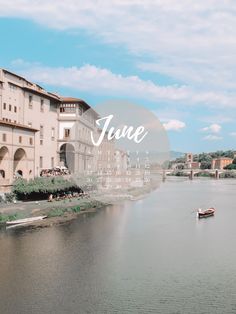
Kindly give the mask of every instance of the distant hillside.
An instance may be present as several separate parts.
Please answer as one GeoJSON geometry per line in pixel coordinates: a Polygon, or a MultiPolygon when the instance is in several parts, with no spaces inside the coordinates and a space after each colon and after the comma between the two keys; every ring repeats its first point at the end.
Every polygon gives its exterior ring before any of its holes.
{"type": "Polygon", "coordinates": [[[182,157],[186,154],[182,152],[173,151],[170,151],[170,158],[171,160],[182,157]]]}

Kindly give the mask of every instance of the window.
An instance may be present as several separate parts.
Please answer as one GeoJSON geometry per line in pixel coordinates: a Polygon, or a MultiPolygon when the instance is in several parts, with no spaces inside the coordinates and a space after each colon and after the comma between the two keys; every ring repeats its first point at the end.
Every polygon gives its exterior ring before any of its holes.
{"type": "Polygon", "coordinates": [[[44,135],[44,129],[43,125],[40,125],[40,138],[42,139],[44,135]]]}
{"type": "Polygon", "coordinates": [[[60,112],[63,113],[75,113],[76,111],[76,104],[62,104],[60,107],[60,112]]]}
{"type": "Polygon", "coordinates": [[[64,138],[69,138],[70,136],[70,129],[64,129],[64,138]]]}
{"type": "Polygon", "coordinates": [[[19,136],[19,143],[22,143],[22,136],[19,136]]]}
{"type": "Polygon", "coordinates": [[[6,110],[6,103],[3,104],[3,109],[6,110]]]}
{"type": "Polygon", "coordinates": [[[54,168],[54,157],[51,157],[51,168],[54,168]]]}
{"type": "Polygon", "coordinates": [[[52,128],[51,131],[51,140],[53,140],[54,142],[55,138],[55,128],[52,128]]]}
{"type": "Polygon", "coordinates": [[[29,139],[29,144],[32,145],[33,145],[33,138],[31,136],[29,139]]]}
{"type": "Polygon", "coordinates": [[[17,107],[15,105],[14,107],[14,111],[16,114],[17,110],[17,107]]]}
{"type": "Polygon", "coordinates": [[[40,145],[43,145],[43,140],[41,139],[40,141],[40,145]]]}
{"type": "Polygon", "coordinates": [[[40,168],[43,168],[43,158],[44,157],[40,156],[40,168]]]}
{"type": "Polygon", "coordinates": [[[13,106],[9,105],[9,111],[11,111],[12,107],[13,106]]]}
{"type": "Polygon", "coordinates": [[[6,142],[7,138],[6,134],[4,132],[2,135],[2,141],[5,142],[6,142]]]}
{"type": "Polygon", "coordinates": [[[43,112],[44,112],[44,101],[42,98],[40,101],[40,111],[43,112]]]}
{"type": "Polygon", "coordinates": [[[33,96],[31,95],[29,95],[29,107],[31,110],[33,106],[32,105],[33,96]]]}

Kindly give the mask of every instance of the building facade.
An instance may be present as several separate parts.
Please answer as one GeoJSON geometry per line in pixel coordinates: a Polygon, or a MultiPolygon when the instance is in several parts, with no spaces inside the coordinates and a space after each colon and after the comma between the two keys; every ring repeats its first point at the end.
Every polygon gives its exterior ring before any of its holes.
{"type": "Polygon", "coordinates": [[[127,153],[115,148],[115,140],[111,140],[105,137],[100,146],[93,145],[91,138],[91,132],[96,140],[101,136],[101,130],[96,126],[96,121],[99,117],[96,111],[91,108],[84,100],[71,97],[64,97],[48,92],[40,86],[29,81],[23,77],[4,69],[0,69],[0,192],[5,191],[11,186],[15,178],[20,177],[28,180],[41,175],[55,173],[54,169],[58,169],[68,168],[71,173],[82,174],[91,174],[120,175],[126,173],[128,165],[128,157],[127,153]]]}
{"type": "Polygon", "coordinates": [[[19,176],[25,177],[26,179],[34,178],[35,174],[35,136],[38,130],[31,128],[15,123],[0,121],[0,185],[2,191],[7,191],[11,185],[12,181],[19,176]]]}
{"type": "Polygon", "coordinates": [[[60,165],[68,167],[73,172],[86,174],[91,173],[97,170],[97,150],[91,140],[91,132],[98,133],[95,121],[98,117],[97,113],[84,101],[78,98],[64,97],[60,97],[60,104],[58,110],[58,149],[60,157],[60,165]]]}
{"type": "Polygon", "coordinates": [[[211,169],[214,169],[223,170],[227,165],[232,164],[233,160],[232,158],[222,157],[220,158],[218,158],[212,159],[211,165],[211,169]]]}
{"type": "Polygon", "coordinates": [[[50,168],[56,164],[57,160],[57,139],[58,128],[57,115],[58,105],[60,98],[56,95],[49,93],[37,84],[32,83],[20,76],[4,69],[0,69],[0,114],[1,152],[0,171],[5,172],[5,180],[11,183],[15,177],[19,175],[27,179],[40,175],[40,171],[45,168],[50,168]],[[10,167],[9,170],[5,169],[6,165],[5,158],[9,158],[10,167]],[[11,167],[12,161],[16,160],[18,158],[17,168],[16,163],[11,167]],[[19,154],[18,148],[22,152],[19,154]],[[3,153],[7,151],[7,155],[3,153]]]}

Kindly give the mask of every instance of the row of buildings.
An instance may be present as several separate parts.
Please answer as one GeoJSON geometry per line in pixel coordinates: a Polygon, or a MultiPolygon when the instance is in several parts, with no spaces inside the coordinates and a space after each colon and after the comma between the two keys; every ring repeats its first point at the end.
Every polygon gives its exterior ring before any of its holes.
{"type": "MultiPolygon", "coordinates": [[[[201,169],[201,162],[195,161],[193,159],[193,154],[191,153],[186,153],[184,162],[178,163],[173,163],[172,166],[173,169],[201,169]]],[[[213,158],[211,161],[211,169],[215,169],[222,170],[227,166],[231,164],[232,164],[233,160],[232,158],[224,157],[220,157],[216,158],[213,158]]]]}
{"type": "Polygon", "coordinates": [[[0,69],[0,191],[8,190],[15,178],[20,176],[26,179],[30,179],[40,175],[44,169],[52,169],[56,167],[68,167],[67,159],[73,159],[70,163],[71,170],[77,173],[81,173],[99,171],[104,171],[110,169],[121,171],[127,169],[128,165],[128,156],[126,152],[116,149],[114,143],[106,141],[98,148],[92,144],[90,136],[91,131],[98,134],[100,132],[95,123],[98,115],[84,100],[70,97],[64,97],[47,91],[40,86],[31,82],[20,76],[4,69],[0,69]],[[76,136],[72,136],[72,132],[76,133],[76,136]]]}

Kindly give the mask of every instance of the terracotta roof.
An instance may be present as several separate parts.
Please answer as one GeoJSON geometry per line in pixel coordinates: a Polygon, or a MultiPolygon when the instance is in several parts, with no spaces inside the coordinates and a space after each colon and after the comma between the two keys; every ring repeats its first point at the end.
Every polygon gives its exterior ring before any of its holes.
{"type": "Polygon", "coordinates": [[[79,103],[83,104],[86,108],[91,110],[97,117],[98,115],[98,113],[92,108],[91,108],[89,104],[88,104],[83,100],[79,98],[70,97],[62,96],[60,97],[61,103],[79,103]]]}
{"type": "Polygon", "coordinates": [[[60,100],[63,102],[80,102],[85,103],[85,101],[79,98],[69,97],[62,97],[64,96],[60,97],[60,100]]]}
{"type": "Polygon", "coordinates": [[[31,132],[35,132],[39,131],[39,130],[28,126],[17,123],[7,121],[1,120],[0,121],[0,125],[3,125],[15,128],[18,128],[33,131],[31,132]]]}

